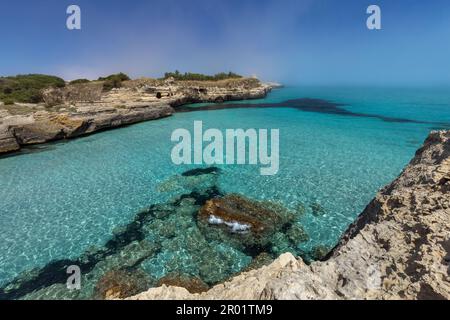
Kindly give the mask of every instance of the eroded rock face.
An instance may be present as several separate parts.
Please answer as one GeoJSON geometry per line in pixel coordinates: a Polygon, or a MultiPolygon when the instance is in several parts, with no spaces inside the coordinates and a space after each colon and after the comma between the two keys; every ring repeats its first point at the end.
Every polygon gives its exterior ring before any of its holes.
{"type": "MultiPolygon", "coordinates": [[[[352,251],[359,252],[371,258],[365,261],[361,259],[354,262],[359,269],[366,270],[374,269],[379,275],[379,286],[365,293],[369,297],[390,299],[394,298],[419,299],[429,299],[450,298],[450,275],[445,257],[448,253],[443,245],[450,237],[450,131],[431,132],[423,147],[417,151],[415,157],[398,178],[388,186],[381,190],[343,237],[340,243],[334,251],[332,260],[341,261],[352,251]]],[[[345,295],[351,294],[346,290],[341,290],[345,295]]]]}
{"type": "Polygon", "coordinates": [[[20,149],[20,146],[11,131],[5,126],[0,126],[0,154],[2,153],[6,153],[18,150],[20,149]]]}
{"type": "Polygon", "coordinates": [[[338,245],[325,260],[307,265],[300,259],[296,259],[290,254],[283,254],[269,266],[243,273],[223,284],[218,284],[203,294],[191,294],[183,288],[165,287],[153,288],[130,299],[199,299],[450,299],[450,130],[431,133],[410,163],[396,180],[381,190],[356,221],[349,228],[338,245]]]}

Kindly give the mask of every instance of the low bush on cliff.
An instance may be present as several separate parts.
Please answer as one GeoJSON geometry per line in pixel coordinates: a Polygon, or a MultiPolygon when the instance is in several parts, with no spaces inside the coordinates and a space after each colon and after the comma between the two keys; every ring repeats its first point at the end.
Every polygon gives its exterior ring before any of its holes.
{"type": "Polygon", "coordinates": [[[87,79],[75,79],[77,80],[70,81],[69,84],[81,84],[88,83],[91,81],[87,79]]]}
{"type": "Polygon", "coordinates": [[[65,86],[65,81],[58,77],[39,74],[30,74],[28,75],[21,75],[6,77],[0,77],[0,100],[9,104],[16,102],[31,103],[38,103],[43,101],[42,94],[42,90],[47,88],[54,87],[60,88],[65,86]]]}
{"type": "Polygon", "coordinates": [[[121,72],[122,73],[113,74],[106,77],[100,77],[99,76],[98,81],[102,81],[118,79],[121,81],[125,81],[130,80],[129,76],[121,72]]]}
{"type": "Polygon", "coordinates": [[[218,73],[214,75],[208,75],[196,73],[185,72],[184,74],[180,73],[178,70],[174,72],[169,72],[165,73],[164,78],[165,79],[172,77],[176,80],[181,80],[181,81],[185,80],[208,81],[214,81],[230,79],[242,78],[243,77],[233,72],[225,73],[218,73]]]}
{"type": "Polygon", "coordinates": [[[105,91],[109,91],[114,88],[120,88],[122,85],[122,81],[126,81],[131,79],[126,74],[122,73],[117,73],[119,74],[113,74],[106,77],[101,77],[97,79],[100,81],[104,81],[103,86],[103,90],[105,91]]]}
{"type": "Polygon", "coordinates": [[[120,88],[122,85],[122,81],[118,78],[112,78],[114,79],[109,79],[105,81],[104,80],[103,87],[103,91],[109,91],[113,89],[114,88],[120,88]]]}
{"type": "Polygon", "coordinates": [[[9,98],[5,98],[4,100],[3,98],[4,105],[12,105],[14,104],[14,100],[9,98]]]}

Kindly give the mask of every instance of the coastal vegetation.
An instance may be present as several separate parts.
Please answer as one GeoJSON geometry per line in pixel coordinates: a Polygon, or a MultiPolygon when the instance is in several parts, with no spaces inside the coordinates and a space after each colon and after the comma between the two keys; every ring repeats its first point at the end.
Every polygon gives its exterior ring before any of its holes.
{"type": "Polygon", "coordinates": [[[68,83],[71,85],[84,84],[92,82],[96,82],[98,81],[103,82],[103,91],[109,91],[114,88],[118,88],[122,87],[122,82],[125,81],[132,80],[129,76],[124,73],[120,72],[121,73],[113,74],[109,75],[105,77],[100,77],[96,80],[92,81],[84,78],[76,79],[68,83]]]}
{"type": "Polygon", "coordinates": [[[100,77],[99,76],[98,81],[106,81],[110,80],[119,79],[121,81],[125,81],[130,80],[130,77],[127,75],[121,72],[120,73],[114,74],[109,75],[109,76],[104,77],[100,77]]]}
{"type": "Polygon", "coordinates": [[[110,75],[106,77],[100,77],[99,76],[98,81],[103,81],[103,91],[109,91],[115,88],[119,88],[122,87],[122,82],[125,81],[131,80],[129,76],[121,72],[119,73],[110,75]]]}
{"type": "MultiPolygon", "coordinates": [[[[62,88],[68,86],[95,83],[101,85],[103,92],[107,92],[113,89],[123,87],[123,82],[132,80],[127,74],[121,72],[103,77],[99,77],[96,81],[83,78],[76,79],[66,83],[62,78],[56,76],[40,74],[32,74],[12,76],[0,77],[0,100],[5,105],[12,105],[16,103],[40,103],[44,102],[43,91],[50,88],[62,88]]],[[[244,79],[241,75],[231,72],[226,73],[222,72],[214,75],[208,75],[197,73],[193,73],[189,72],[181,73],[178,70],[174,72],[167,72],[161,80],[172,78],[178,81],[212,81],[231,80],[244,79]]]]}
{"type": "Polygon", "coordinates": [[[87,79],[76,79],[71,81],[70,80],[69,84],[81,84],[88,83],[91,81],[87,79]]]}
{"type": "Polygon", "coordinates": [[[50,87],[61,88],[66,85],[64,80],[58,77],[54,76],[39,74],[30,74],[26,75],[21,75],[4,77],[0,77],[0,100],[4,102],[6,105],[16,103],[14,102],[31,103],[37,103],[42,102],[42,90],[50,87]]]}
{"type": "Polygon", "coordinates": [[[185,72],[184,74],[179,72],[177,69],[175,72],[169,72],[165,73],[164,78],[165,79],[167,79],[171,77],[177,80],[183,81],[184,80],[207,81],[214,81],[232,79],[242,78],[242,76],[232,72],[224,73],[225,72],[218,73],[214,75],[208,75],[197,73],[185,72]]]}

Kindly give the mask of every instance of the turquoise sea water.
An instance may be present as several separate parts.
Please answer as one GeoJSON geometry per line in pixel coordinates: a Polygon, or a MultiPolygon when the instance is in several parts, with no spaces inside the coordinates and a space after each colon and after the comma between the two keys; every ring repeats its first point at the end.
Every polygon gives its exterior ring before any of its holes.
{"type": "MultiPolygon", "coordinates": [[[[229,128],[276,128],[280,130],[280,170],[276,176],[260,176],[258,166],[220,166],[222,171],[214,180],[222,193],[239,193],[254,199],[277,201],[297,213],[300,206],[307,212],[297,217],[310,239],[297,245],[298,252],[309,252],[318,246],[332,247],[340,236],[380,188],[397,176],[412,157],[432,128],[450,126],[450,89],[354,88],[303,88],[287,87],[272,92],[267,98],[248,102],[278,102],[302,97],[319,98],[344,104],[343,108],[355,112],[429,122],[425,123],[386,122],[375,118],[357,117],[301,111],[287,108],[239,109],[179,113],[169,118],[142,123],[65,142],[50,144],[28,153],[0,158],[0,287],[34,268],[42,268],[52,261],[64,259],[76,259],[92,246],[102,247],[118,228],[131,222],[140,210],[154,204],[166,202],[196,187],[198,181],[184,182],[178,175],[197,166],[172,165],[170,154],[173,143],[169,140],[173,130],[179,128],[192,129],[194,120],[202,120],[205,127],[224,129],[229,128]]],[[[171,270],[195,273],[194,267],[188,269],[192,259],[182,240],[174,240],[168,245],[163,241],[157,254],[142,262],[142,268],[153,277],[159,278],[167,273],[172,259],[182,259],[171,270]]],[[[248,264],[251,259],[242,253],[215,242],[217,250],[235,258],[229,273],[237,272],[248,264]]],[[[186,220],[185,228],[191,231],[190,220],[186,220]]],[[[153,239],[150,227],[147,239],[153,239]]]]}

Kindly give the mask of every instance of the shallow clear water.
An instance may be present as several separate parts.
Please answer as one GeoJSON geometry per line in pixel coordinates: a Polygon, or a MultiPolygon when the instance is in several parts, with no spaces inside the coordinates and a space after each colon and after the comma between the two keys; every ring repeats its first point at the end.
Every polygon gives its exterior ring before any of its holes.
{"type": "MultiPolygon", "coordinates": [[[[278,201],[295,212],[302,205],[307,212],[297,218],[311,239],[298,244],[298,252],[307,252],[321,244],[330,248],[380,188],[398,175],[432,128],[450,122],[450,89],[287,88],[273,91],[266,99],[248,101],[254,103],[261,101],[275,102],[304,97],[321,98],[345,104],[345,108],[352,111],[440,123],[436,124],[394,123],[372,118],[344,116],[301,111],[287,108],[240,109],[179,113],[169,118],[142,123],[65,142],[47,145],[37,152],[0,158],[0,287],[14,279],[19,273],[36,267],[41,268],[53,260],[77,258],[92,245],[101,246],[110,239],[114,229],[130,222],[140,210],[153,204],[165,202],[191,190],[189,185],[177,185],[175,176],[196,166],[175,166],[170,159],[171,148],[170,135],[175,128],[193,129],[193,120],[202,120],[204,127],[220,128],[278,128],[280,132],[280,170],[276,176],[259,176],[259,166],[221,166],[222,171],[215,182],[223,193],[239,193],[254,199],[278,201]],[[313,214],[313,208],[318,206],[323,209],[320,214],[313,214]]],[[[171,242],[172,250],[162,248],[158,254],[142,264],[143,269],[157,278],[168,272],[166,268],[175,254],[185,259],[177,265],[188,269],[190,256],[183,253],[183,241],[171,242]]],[[[226,251],[228,257],[236,257],[230,272],[236,272],[249,263],[249,258],[237,251],[215,242],[217,251],[226,251]]],[[[184,227],[189,228],[189,219],[184,227]]]]}

